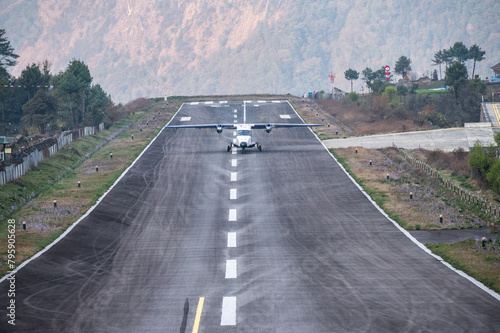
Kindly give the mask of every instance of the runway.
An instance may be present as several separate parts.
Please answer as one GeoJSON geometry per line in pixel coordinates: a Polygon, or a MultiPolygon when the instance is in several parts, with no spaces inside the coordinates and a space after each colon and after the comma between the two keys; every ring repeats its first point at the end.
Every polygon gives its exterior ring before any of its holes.
{"type": "MultiPolygon", "coordinates": [[[[143,155],[94,210],[63,239],[16,274],[16,331],[23,332],[403,332],[409,331],[470,332],[500,332],[500,301],[428,254],[393,225],[354,184],[310,130],[305,127],[255,132],[255,138],[262,146],[262,152],[255,150],[226,152],[227,144],[235,137],[232,130],[220,133],[203,129],[164,129],[143,155]]],[[[302,123],[287,101],[190,102],[183,105],[172,121],[171,125],[242,122],[245,108],[247,123],[274,122],[302,123]]],[[[0,283],[1,331],[12,330],[5,318],[8,283],[0,283]]]]}

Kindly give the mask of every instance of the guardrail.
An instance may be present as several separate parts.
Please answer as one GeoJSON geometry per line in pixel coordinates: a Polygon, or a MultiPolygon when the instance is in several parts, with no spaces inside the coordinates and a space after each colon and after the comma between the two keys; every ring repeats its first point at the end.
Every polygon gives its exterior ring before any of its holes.
{"type": "Polygon", "coordinates": [[[487,122],[491,123],[491,120],[489,116],[486,108],[485,103],[481,103],[481,109],[480,122],[487,122]]]}

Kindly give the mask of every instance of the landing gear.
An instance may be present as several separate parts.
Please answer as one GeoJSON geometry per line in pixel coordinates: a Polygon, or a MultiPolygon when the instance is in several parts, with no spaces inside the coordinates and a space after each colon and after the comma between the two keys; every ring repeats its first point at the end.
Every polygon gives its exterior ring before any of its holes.
{"type": "Polygon", "coordinates": [[[260,151],[262,151],[262,146],[259,144],[257,144],[257,149],[260,151]]]}
{"type": "Polygon", "coordinates": [[[230,152],[232,148],[232,144],[228,144],[227,148],[227,152],[230,152]]]}

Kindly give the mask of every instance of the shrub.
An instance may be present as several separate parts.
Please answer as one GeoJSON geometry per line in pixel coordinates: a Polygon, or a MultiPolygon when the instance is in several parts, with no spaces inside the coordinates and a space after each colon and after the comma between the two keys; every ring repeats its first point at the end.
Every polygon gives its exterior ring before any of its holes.
{"type": "Polygon", "coordinates": [[[496,160],[489,170],[486,176],[488,183],[489,183],[492,190],[498,193],[500,193],[500,160],[496,160]]]}
{"type": "Polygon", "coordinates": [[[425,121],[429,121],[432,125],[441,127],[445,125],[446,123],[446,118],[442,114],[437,111],[435,106],[432,104],[425,106],[422,111],[418,113],[418,115],[421,119],[425,121]]]}
{"type": "Polygon", "coordinates": [[[347,98],[353,102],[357,102],[359,100],[359,96],[356,92],[353,92],[349,93],[347,98]]]}

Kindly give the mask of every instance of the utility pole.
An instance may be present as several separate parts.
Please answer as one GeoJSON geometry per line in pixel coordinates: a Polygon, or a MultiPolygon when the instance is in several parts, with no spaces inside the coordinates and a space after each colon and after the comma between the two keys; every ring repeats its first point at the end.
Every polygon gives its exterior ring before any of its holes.
{"type": "Polygon", "coordinates": [[[0,103],[0,106],[2,110],[2,121],[3,129],[3,133],[6,137],[7,133],[6,135],[5,117],[4,107],[3,104],[0,103]]]}

